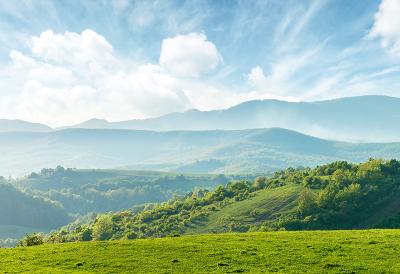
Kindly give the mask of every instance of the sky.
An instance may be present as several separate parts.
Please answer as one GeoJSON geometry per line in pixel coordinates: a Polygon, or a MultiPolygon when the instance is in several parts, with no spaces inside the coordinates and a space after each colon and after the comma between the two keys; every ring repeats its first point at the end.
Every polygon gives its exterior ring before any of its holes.
{"type": "Polygon", "coordinates": [[[248,100],[263,99],[276,99],[290,101],[312,101],[343,97],[376,94],[400,97],[400,0],[292,0],[254,0],[142,1],[117,0],[113,1],[41,0],[0,1],[0,118],[24,120],[43,123],[56,127],[75,124],[94,117],[113,121],[140,119],[193,109],[208,110],[226,108],[248,100]]]}

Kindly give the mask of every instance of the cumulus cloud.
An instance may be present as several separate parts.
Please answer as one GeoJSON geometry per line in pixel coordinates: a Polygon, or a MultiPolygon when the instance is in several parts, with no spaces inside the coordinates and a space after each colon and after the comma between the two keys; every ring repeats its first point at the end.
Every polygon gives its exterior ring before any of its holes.
{"type": "Polygon", "coordinates": [[[33,80],[39,81],[48,85],[56,86],[75,83],[75,79],[71,70],[67,69],[64,67],[58,66],[43,62],[38,61],[18,51],[11,51],[10,56],[13,73],[20,76],[28,81],[33,80]]]}
{"type": "Polygon", "coordinates": [[[79,85],[68,87],[50,87],[38,81],[31,80],[24,84],[23,89],[18,98],[18,102],[16,105],[16,110],[21,118],[31,121],[43,122],[55,126],[60,125],[60,121],[64,124],[72,124],[85,118],[85,113],[92,115],[98,113],[98,109],[99,105],[96,104],[97,90],[92,87],[79,85]]]}
{"type": "Polygon", "coordinates": [[[211,101],[204,98],[211,94],[219,94],[218,89],[192,78],[181,78],[197,76],[216,68],[221,58],[214,44],[206,39],[205,35],[195,33],[164,39],[159,64],[140,64],[132,66],[130,61],[122,60],[116,56],[110,43],[101,35],[91,30],[85,30],[81,33],[67,32],[61,34],[48,30],[30,39],[27,52],[11,51],[8,73],[12,77],[14,85],[21,91],[15,96],[12,106],[16,118],[37,122],[43,122],[53,126],[60,126],[77,123],[95,117],[108,119],[113,121],[157,116],[176,111],[183,111],[190,108],[210,109],[221,105],[222,100],[211,101]]]}
{"type": "Polygon", "coordinates": [[[90,67],[103,66],[114,60],[112,51],[114,50],[104,37],[91,30],[87,29],[80,34],[72,32],[66,32],[63,34],[55,34],[51,29],[41,33],[39,37],[33,37],[31,41],[31,49],[34,56],[42,59],[60,64],[87,65],[90,67]]]}
{"type": "Polygon", "coordinates": [[[180,77],[197,77],[214,69],[215,69],[222,60],[221,56],[216,47],[211,41],[208,41],[206,35],[199,33],[192,33],[185,35],[179,35],[171,38],[163,39],[162,46],[159,62],[161,66],[167,69],[171,73],[180,77]]]}
{"type": "Polygon", "coordinates": [[[380,5],[379,9],[375,15],[374,19],[374,23],[372,28],[369,34],[369,38],[380,38],[382,47],[388,49],[391,53],[400,57],[400,1],[396,0],[383,0],[380,5]]]}

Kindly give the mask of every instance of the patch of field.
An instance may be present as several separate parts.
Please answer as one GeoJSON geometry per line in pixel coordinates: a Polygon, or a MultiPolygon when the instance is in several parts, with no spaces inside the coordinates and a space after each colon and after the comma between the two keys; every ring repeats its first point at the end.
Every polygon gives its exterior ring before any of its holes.
{"type": "Polygon", "coordinates": [[[27,272],[34,273],[83,273],[88,272],[111,273],[258,273],[266,272],[299,273],[400,273],[400,230],[356,230],[352,231],[323,231],[277,232],[186,236],[182,237],[123,241],[74,243],[0,250],[0,272],[5,273],[27,272]]]}

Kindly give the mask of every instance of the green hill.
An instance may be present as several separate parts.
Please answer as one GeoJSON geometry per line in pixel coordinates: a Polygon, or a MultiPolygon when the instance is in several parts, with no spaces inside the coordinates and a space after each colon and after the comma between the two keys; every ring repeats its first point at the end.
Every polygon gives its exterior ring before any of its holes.
{"type": "Polygon", "coordinates": [[[53,229],[56,229],[71,222],[72,218],[67,213],[59,204],[39,196],[30,194],[20,190],[2,178],[0,178],[0,247],[3,245],[1,240],[9,238],[12,239],[18,239],[29,233],[40,230],[44,232],[48,232],[53,229]]]}
{"type": "Polygon", "coordinates": [[[171,236],[175,235],[209,233],[284,230],[346,229],[387,228],[400,228],[400,180],[400,162],[395,160],[386,161],[370,159],[367,163],[353,164],[345,162],[336,162],[314,168],[296,169],[289,169],[277,172],[271,177],[259,177],[252,181],[232,181],[224,186],[219,186],[213,191],[199,189],[182,197],[177,197],[161,204],[152,204],[137,212],[126,211],[104,214],[89,222],[76,222],[45,237],[45,241],[54,243],[76,241],[128,239],[171,236]]]}
{"type": "Polygon", "coordinates": [[[96,170],[66,169],[60,166],[54,169],[48,168],[18,179],[10,179],[0,178],[0,238],[10,238],[17,239],[22,237],[27,233],[31,233],[38,230],[47,232],[53,229],[57,229],[77,218],[92,218],[98,213],[136,208],[136,210],[143,208],[144,204],[167,201],[176,195],[183,195],[196,189],[212,189],[221,184],[226,184],[229,180],[252,177],[221,175],[209,175],[185,174],[145,171],[117,170],[96,170]]]}
{"type": "Polygon", "coordinates": [[[106,170],[86,169],[66,169],[60,166],[54,169],[47,168],[38,173],[32,173],[28,176],[12,181],[14,185],[30,193],[41,196],[56,202],[61,205],[69,214],[74,215],[78,214],[83,215],[93,212],[99,212],[118,211],[149,203],[163,202],[169,200],[175,195],[183,195],[198,188],[212,189],[221,184],[225,184],[231,180],[245,178],[251,178],[255,176],[243,176],[196,174],[185,174],[149,171],[120,170],[104,169],[106,170]]]}
{"type": "Polygon", "coordinates": [[[7,226],[25,227],[29,230],[36,229],[55,229],[67,223],[72,220],[60,206],[48,200],[30,195],[19,190],[10,184],[0,181],[0,234],[1,236],[3,231],[7,231],[7,226]]]}
{"type": "Polygon", "coordinates": [[[45,245],[33,247],[8,249],[0,249],[0,272],[7,273],[24,272],[35,273],[194,273],[306,273],[400,273],[400,263],[398,259],[400,240],[400,230],[353,230],[351,231],[329,231],[281,232],[204,235],[123,241],[76,243],[70,243],[58,245],[45,245]]]}

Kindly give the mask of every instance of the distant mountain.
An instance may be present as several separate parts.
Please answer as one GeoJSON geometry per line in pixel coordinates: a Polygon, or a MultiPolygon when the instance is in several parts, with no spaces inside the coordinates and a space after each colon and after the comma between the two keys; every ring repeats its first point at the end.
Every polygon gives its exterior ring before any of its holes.
{"type": "Polygon", "coordinates": [[[159,131],[178,130],[213,130],[217,129],[234,130],[279,127],[293,130],[317,137],[336,140],[381,142],[400,141],[400,98],[381,96],[361,96],[314,102],[289,102],[274,100],[249,101],[224,110],[203,111],[193,110],[181,113],[173,113],[156,118],[140,120],[133,120],[117,122],[108,122],[104,120],[94,119],[75,126],[73,128],[95,128],[153,130],[159,131]]]}
{"type": "Polygon", "coordinates": [[[357,144],[324,140],[284,129],[272,128],[273,129],[193,131],[177,131],[161,132],[134,130],[78,129],[69,129],[42,133],[36,132],[27,133],[17,132],[0,133],[0,174],[5,176],[12,175],[21,175],[47,167],[53,167],[60,165],[67,167],[92,168],[122,168],[180,172],[233,173],[263,173],[291,166],[312,166],[337,160],[346,160],[354,162],[362,161],[371,157],[380,158],[400,158],[400,143],[368,144],[357,144]]]}
{"type": "MultiPolygon", "coordinates": [[[[97,129],[108,129],[112,128],[112,123],[111,123],[104,119],[100,119],[95,118],[88,120],[79,124],[75,126],[70,127],[73,128],[80,128],[97,129]]],[[[66,128],[68,128],[67,126],[66,128]]]]}
{"type": "Polygon", "coordinates": [[[53,130],[49,127],[43,124],[36,123],[32,123],[20,120],[16,120],[0,119],[0,132],[44,132],[53,130]]]}

